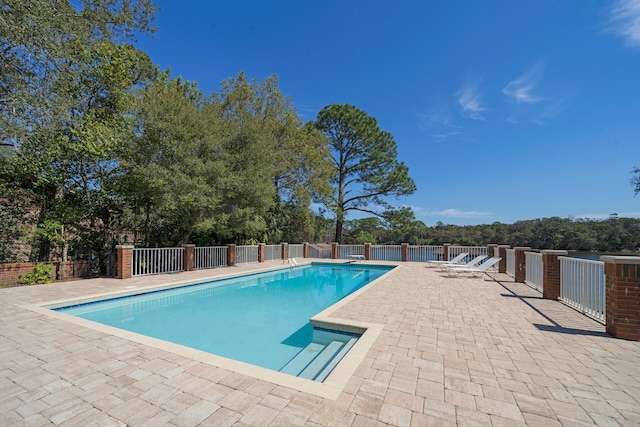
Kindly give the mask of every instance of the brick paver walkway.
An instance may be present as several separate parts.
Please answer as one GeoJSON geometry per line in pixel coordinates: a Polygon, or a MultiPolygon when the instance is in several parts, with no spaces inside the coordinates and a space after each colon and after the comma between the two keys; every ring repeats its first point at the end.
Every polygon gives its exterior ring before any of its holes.
{"type": "Polygon", "coordinates": [[[101,279],[0,290],[0,425],[207,426],[313,426],[542,425],[640,425],[640,343],[610,338],[602,325],[557,302],[542,300],[539,293],[502,275],[494,280],[448,278],[418,263],[409,263],[335,312],[335,316],[384,325],[382,332],[337,399],[324,398],[213,366],[181,355],[108,334],[29,310],[21,306],[194,278],[265,268],[263,264],[125,280],[101,279]]]}

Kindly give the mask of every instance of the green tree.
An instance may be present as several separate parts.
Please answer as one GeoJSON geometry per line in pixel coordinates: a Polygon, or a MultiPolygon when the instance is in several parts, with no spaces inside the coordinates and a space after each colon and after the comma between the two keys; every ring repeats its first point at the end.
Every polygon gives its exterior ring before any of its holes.
{"type": "Polygon", "coordinates": [[[335,241],[341,243],[343,236],[343,225],[347,212],[354,210],[368,213],[381,217],[392,207],[386,199],[390,196],[401,196],[414,193],[416,186],[408,174],[408,169],[405,164],[397,160],[397,147],[392,135],[379,129],[376,119],[368,115],[363,111],[351,105],[345,104],[333,104],[325,107],[320,111],[313,125],[328,137],[332,151],[331,157],[335,171],[332,179],[333,195],[325,202],[327,206],[336,216],[336,224],[335,241]],[[382,208],[382,212],[376,211],[378,207],[382,208]]]}
{"type": "Polygon", "coordinates": [[[635,169],[631,172],[636,175],[635,176],[631,178],[630,182],[634,188],[634,195],[636,195],[640,193],[640,168],[633,168],[635,169]]]}

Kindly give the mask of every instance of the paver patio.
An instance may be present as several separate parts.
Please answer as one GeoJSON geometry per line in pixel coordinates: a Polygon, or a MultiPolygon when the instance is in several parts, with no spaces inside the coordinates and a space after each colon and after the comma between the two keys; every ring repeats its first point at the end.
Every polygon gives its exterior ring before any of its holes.
{"type": "Polygon", "coordinates": [[[615,339],[604,333],[604,326],[560,303],[541,299],[540,293],[501,274],[497,280],[450,278],[418,263],[407,263],[331,314],[337,317],[383,325],[381,333],[335,400],[234,372],[193,358],[86,327],[24,308],[25,305],[132,289],[176,281],[250,271],[280,265],[276,262],[123,280],[99,279],[0,290],[0,425],[32,425],[231,426],[313,426],[540,425],[640,425],[640,343],[615,339]]]}

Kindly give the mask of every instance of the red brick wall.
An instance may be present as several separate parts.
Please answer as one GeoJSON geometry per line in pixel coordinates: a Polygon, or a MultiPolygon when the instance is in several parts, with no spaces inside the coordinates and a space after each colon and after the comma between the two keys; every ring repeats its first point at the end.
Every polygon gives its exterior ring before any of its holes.
{"type": "Polygon", "coordinates": [[[615,337],[629,340],[640,341],[640,263],[636,262],[640,259],[634,256],[635,260],[628,260],[629,263],[625,263],[624,257],[601,257],[605,264],[605,275],[606,285],[605,289],[606,309],[606,331],[615,337]]]}
{"type": "MultiPolygon", "coordinates": [[[[19,276],[32,272],[34,270],[36,263],[28,262],[26,263],[4,263],[0,264],[0,283],[11,284],[16,284],[18,280],[19,276]]],[[[65,273],[65,278],[80,277],[90,277],[91,273],[89,269],[89,261],[83,260],[79,261],[68,261],[66,266],[65,273]],[[75,275],[74,272],[74,265],[75,267],[75,275]]],[[[49,263],[54,265],[54,269],[50,276],[54,281],[59,275],[59,271],[61,267],[61,262],[59,261],[49,263]]]]}

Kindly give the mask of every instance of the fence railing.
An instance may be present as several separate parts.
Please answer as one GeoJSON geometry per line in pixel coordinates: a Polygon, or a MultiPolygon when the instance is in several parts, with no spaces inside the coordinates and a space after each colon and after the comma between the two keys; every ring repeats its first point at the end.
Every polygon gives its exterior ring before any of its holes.
{"type": "Polygon", "coordinates": [[[507,248],[506,251],[506,269],[505,273],[511,277],[515,277],[515,251],[516,250],[507,248]]]}
{"type": "Polygon", "coordinates": [[[287,258],[303,258],[304,256],[304,245],[302,244],[289,244],[291,245],[287,245],[287,252],[288,250],[287,258]]]}
{"type": "Polygon", "coordinates": [[[235,246],[235,264],[258,263],[258,245],[253,245],[249,246],[235,246]]]}
{"type": "Polygon", "coordinates": [[[487,256],[488,254],[488,248],[485,246],[448,246],[448,253],[449,259],[451,259],[462,253],[469,253],[469,259],[472,259],[478,256],[482,255],[487,256]]]}
{"type": "Polygon", "coordinates": [[[339,245],[338,252],[338,259],[348,259],[352,255],[364,255],[364,245],[339,245]]]}
{"type": "Polygon", "coordinates": [[[583,313],[593,317],[602,322],[605,322],[605,286],[604,263],[605,262],[566,257],[559,257],[560,261],[560,299],[567,304],[575,308],[583,313]]]}
{"type": "Polygon", "coordinates": [[[371,245],[370,250],[370,259],[373,260],[396,261],[402,261],[402,253],[401,246],[395,245],[371,245]]]}
{"type": "Polygon", "coordinates": [[[195,247],[194,252],[194,269],[204,269],[220,267],[227,265],[227,246],[219,246],[217,247],[195,247]]]}
{"type": "Polygon", "coordinates": [[[409,246],[407,255],[408,261],[413,262],[424,262],[442,259],[443,250],[443,246],[423,245],[409,246]]]}
{"type": "Polygon", "coordinates": [[[525,284],[526,284],[543,293],[543,267],[542,254],[534,252],[525,252],[526,264],[525,280],[525,284]]]}
{"type": "Polygon", "coordinates": [[[183,256],[184,248],[133,248],[132,271],[132,275],[135,276],[159,274],[183,271],[183,256]]]}
{"type": "Polygon", "coordinates": [[[315,247],[317,246],[310,245],[308,249],[308,254],[309,258],[330,259],[332,256],[331,251],[331,247],[329,246],[321,246],[315,247]]]}
{"type": "Polygon", "coordinates": [[[281,245],[265,245],[265,261],[279,260],[282,258],[281,254],[282,248],[281,250],[281,245]]]}

